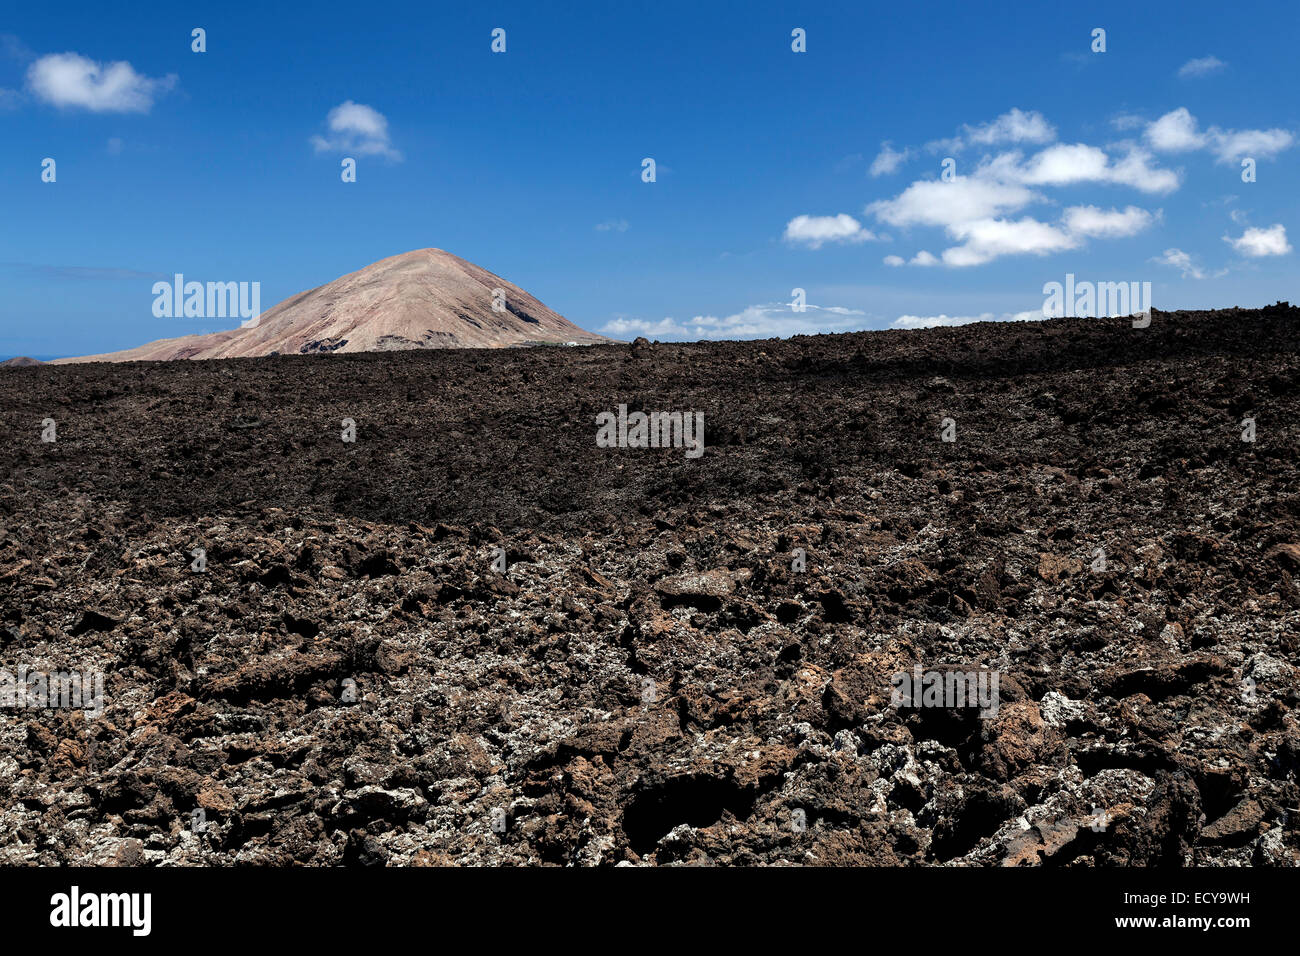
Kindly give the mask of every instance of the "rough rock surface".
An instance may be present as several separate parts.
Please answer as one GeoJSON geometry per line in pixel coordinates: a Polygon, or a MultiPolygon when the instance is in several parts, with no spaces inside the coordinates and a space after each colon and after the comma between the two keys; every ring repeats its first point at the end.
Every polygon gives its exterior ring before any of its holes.
{"type": "Polygon", "coordinates": [[[1264,310],[1156,314],[1150,328],[1086,319],[752,342],[531,351],[453,351],[11,369],[0,380],[0,665],[103,672],[105,711],[0,709],[0,863],[410,865],[414,864],[1281,865],[1300,863],[1300,692],[1299,309],[1264,310]],[[595,447],[595,415],[618,407],[704,411],[706,451],[595,447]],[[997,671],[1000,705],[994,715],[965,708],[891,706],[891,676],[915,667],[997,671]],[[356,443],[341,441],[342,418],[356,421],[356,443]],[[57,442],[40,441],[44,419],[57,422],[57,442]],[[956,422],[956,442],[940,441],[942,419],[956,422]],[[1256,441],[1241,440],[1246,417],[1256,418],[1256,441]]]}

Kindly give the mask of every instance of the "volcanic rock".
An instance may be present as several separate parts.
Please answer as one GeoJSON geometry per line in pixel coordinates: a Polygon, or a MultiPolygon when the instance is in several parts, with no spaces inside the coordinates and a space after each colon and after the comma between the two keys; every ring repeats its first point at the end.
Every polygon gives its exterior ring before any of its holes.
{"type": "Polygon", "coordinates": [[[1067,319],[765,341],[616,346],[272,356],[255,362],[45,365],[0,378],[0,669],[103,674],[103,713],[0,707],[0,864],[253,865],[1053,865],[1079,867],[1300,865],[1300,600],[1293,547],[1300,539],[1300,309],[1157,313],[1145,330],[1124,319],[1067,319]],[[618,406],[700,411],[734,440],[699,457],[596,446],[595,414],[618,406]],[[896,708],[892,680],[915,669],[999,674],[996,712],[946,701],[896,708]],[[1254,395],[1258,440],[1243,442],[1235,402],[1254,395]],[[57,443],[38,440],[43,418],[59,421],[57,443]],[[940,440],[942,418],[958,421],[958,442],[940,440]],[[339,438],[344,415],[357,422],[355,443],[339,438]]]}

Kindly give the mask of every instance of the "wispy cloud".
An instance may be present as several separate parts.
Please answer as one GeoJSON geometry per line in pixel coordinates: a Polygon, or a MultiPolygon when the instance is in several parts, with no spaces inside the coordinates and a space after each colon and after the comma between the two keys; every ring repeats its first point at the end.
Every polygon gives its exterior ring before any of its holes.
{"type": "Polygon", "coordinates": [[[1212,274],[1204,271],[1196,264],[1190,254],[1178,248],[1170,248],[1165,250],[1163,254],[1150,260],[1155,263],[1172,267],[1180,270],[1181,277],[1199,280],[1210,278],[1216,278],[1226,274],[1228,270],[1224,269],[1212,274]]]}
{"type": "MultiPolygon", "coordinates": [[[[24,64],[29,63],[35,58],[35,54],[16,36],[8,33],[0,33],[0,61],[24,64]]],[[[0,112],[15,110],[22,104],[24,97],[20,91],[16,89],[0,88],[0,112]]]]}
{"type": "Polygon", "coordinates": [[[941,260],[926,250],[920,250],[909,261],[898,255],[886,256],[883,260],[884,264],[894,267],[909,265],[926,267],[940,264],[941,260]]]}
{"type": "Polygon", "coordinates": [[[989,123],[973,127],[968,125],[964,127],[968,142],[978,145],[990,145],[1004,143],[1021,143],[1040,144],[1054,141],[1057,135],[1055,127],[1050,124],[1041,113],[1014,108],[989,123]]]}
{"type": "Polygon", "coordinates": [[[836,173],[843,173],[862,163],[865,157],[860,153],[855,153],[843,157],[834,164],[833,168],[836,173]]]}
{"type": "Polygon", "coordinates": [[[129,62],[100,63],[71,52],[43,56],[31,65],[27,73],[27,87],[38,99],[60,108],[78,108],[96,112],[148,113],[156,98],[176,86],[177,77],[150,78],[136,72],[129,62]]]}
{"type": "Polygon", "coordinates": [[[789,303],[769,303],[750,306],[737,313],[726,316],[698,315],[688,321],[679,321],[669,316],[657,321],[620,317],[606,324],[600,331],[615,337],[641,335],[680,340],[764,338],[860,329],[866,321],[864,312],[848,308],[807,305],[805,311],[795,312],[789,303]]]}
{"type": "Polygon", "coordinates": [[[170,280],[173,275],[167,274],[112,267],[94,267],[49,265],[14,262],[5,262],[0,265],[8,269],[24,270],[33,274],[56,278],[97,281],[102,280],[170,280]]]}
{"type": "Polygon", "coordinates": [[[627,220],[621,218],[608,220],[600,223],[594,227],[596,231],[605,232],[613,231],[618,232],[626,232],[629,228],[629,224],[627,220]]]}
{"type": "Polygon", "coordinates": [[[964,124],[960,133],[952,137],[936,139],[927,143],[925,148],[932,153],[946,152],[957,153],[971,145],[986,146],[1005,144],[1021,144],[1039,145],[1055,141],[1057,134],[1055,127],[1038,111],[1023,111],[1018,108],[1013,108],[1007,112],[986,123],[976,125],[964,124]]]}
{"type": "Polygon", "coordinates": [[[403,161],[403,154],[392,146],[386,117],[370,106],[348,100],[329,111],[327,118],[328,136],[314,135],[310,141],[317,152],[333,152],[365,156],[378,155],[395,162],[403,161]]]}
{"type": "Polygon", "coordinates": [[[869,172],[872,177],[876,177],[893,173],[910,158],[912,152],[910,148],[899,151],[895,150],[890,142],[883,142],[880,151],[871,164],[869,172]]]}
{"type": "Polygon", "coordinates": [[[1213,73],[1226,67],[1226,63],[1215,56],[1210,55],[1200,58],[1189,60],[1180,67],[1177,74],[1179,78],[1191,78],[1203,76],[1213,73]]]}
{"type": "Polygon", "coordinates": [[[0,58],[19,63],[28,63],[36,58],[35,53],[22,42],[17,36],[7,33],[0,33],[0,58]]]}
{"type": "Polygon", "coordinates": [[[914,329],[961,326],[978,322],[1021,321],[1042,321],[1045,317],[1041,309],[1026,312],[996,314],[988,312],[972,316],[951,316],[944,314],[933,316],[902,315],[889,326],[895,329],[914,329]]]}

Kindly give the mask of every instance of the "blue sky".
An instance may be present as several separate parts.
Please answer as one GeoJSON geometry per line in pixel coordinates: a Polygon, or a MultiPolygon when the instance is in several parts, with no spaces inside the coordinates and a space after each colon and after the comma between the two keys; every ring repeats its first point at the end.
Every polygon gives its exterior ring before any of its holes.
{"type": "Polygon", "coordinates": [[[210,5],[132,4],[127,15],[99,3],[13,4],[0,28],[0,283],[0,354],[82,355],[238,323],[153,317],[152,282],[179,272],[199,281],[259,281],[263,308],[392,254],[436,245],[499,273],[583,327],[624,338],[734,338],[1041,315],[1046,281],[1151,281],[1156,308],[1250,306],[1296,297],[1300,139],[1300,19],[1291,3],[1237,2],[1022,4],[575,3],[210,5]],[[340,182],[341,157],[358,159],[357,183],[340,182]],[[192,28],[207,30],[207,52],[191,52],[192,28]],[[1241,157],[1256,159],[1256,182],[1242,182],[1241,157]],[[642,182],[642,158],[656,159],[657,181],[642,182]],[[793,288],[806,289],[808,311],[791,310],[793,288]],[[506,29],[506,53],[490,51],[495,27],[506,29]],[[43,158],[56,160],[56,182],[41,182],[43,158]],[[806,30],[806,53],[791,50],[793,29],[806,30]],[[1106,52],[1092,53],[1094,28],[1106,30],[1106,52]],[[943,159],[955,160],[955,180],[941,180],[943,159]]]}

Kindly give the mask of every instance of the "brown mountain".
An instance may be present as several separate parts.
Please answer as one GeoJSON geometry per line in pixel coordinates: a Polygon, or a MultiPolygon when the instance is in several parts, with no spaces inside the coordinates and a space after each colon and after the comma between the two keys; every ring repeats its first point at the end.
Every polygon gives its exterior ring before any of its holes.
{"type": "Polygon", "coordinates": [[[435,348],[490,348],[547,344],[593,344],[611,341],[580,329],[517,286],[484,269],[440,249],[421,249],[385,259],[327,284],[292,297],[264,312],[256,326],[159,340],[129,350],[57,360],[62,363],[81,362],[225,358],[305,353],[381,351],[435,348]],[[504,290],[505,311],[493,311],[494,289],[504,290]]]}
{"type": "Polygon", "coordinates": [[[17,356],[0,362],[0,368],[7,367],[22,367],[37,366],[47,364],[42,361],[25,356],[17,356]]]}

